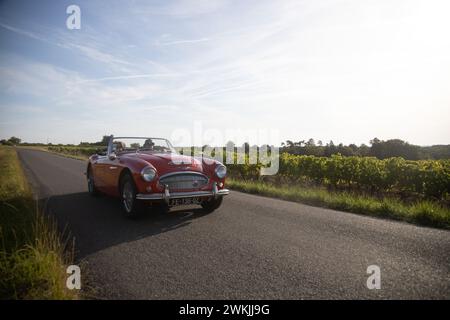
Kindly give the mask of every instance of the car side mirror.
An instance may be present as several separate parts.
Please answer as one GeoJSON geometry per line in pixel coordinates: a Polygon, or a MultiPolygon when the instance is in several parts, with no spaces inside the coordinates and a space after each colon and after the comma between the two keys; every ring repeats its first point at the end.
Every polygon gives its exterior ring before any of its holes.
{"type": "Polygon", "coordinates": [[[114,153],[112,153],[109,155],[109,159],[112,161],[116,159],[117,157],[118,156],[114,153]]]}

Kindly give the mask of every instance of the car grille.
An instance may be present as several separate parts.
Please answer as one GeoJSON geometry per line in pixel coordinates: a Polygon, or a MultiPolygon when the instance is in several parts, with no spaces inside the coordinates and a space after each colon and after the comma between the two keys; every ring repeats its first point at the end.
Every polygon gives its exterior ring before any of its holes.
{"type": "Polygon", "coordinates": [[[178,190],[195,189],[199,189],[205,186],[208,182],[208,178],[204,175],[200,173],[190,172],[191,173],[183,172],[179,173],[171,174],[164,176],[159,180],[162,185],[168,185],[169,190],[178,190]]]}

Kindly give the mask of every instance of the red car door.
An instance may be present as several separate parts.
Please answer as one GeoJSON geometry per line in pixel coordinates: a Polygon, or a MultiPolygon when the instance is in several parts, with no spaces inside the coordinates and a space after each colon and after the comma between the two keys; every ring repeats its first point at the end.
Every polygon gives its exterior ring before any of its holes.
{"type": "Polygon", "coordinates": [[[119,176],[122,169],[122,166],[120,162],[120,157],[116,157],[116,158],[112,160],[107,157],[103,163],[102,161],[102,166],[101,173],[104,185],[103,186],[104,192],[110,195],[117,196],[119,188],[118,187],[119,176]]]}
{"type": "Polygon", "coordinates": [[[106,192],[105,185],[105,181],[104,177],[105,173],[105,168],[107,157],[105,156],[101,156],[91,164],[93,165],[92,166],[94,177],[95,186],[102,192],[106,192]]]}

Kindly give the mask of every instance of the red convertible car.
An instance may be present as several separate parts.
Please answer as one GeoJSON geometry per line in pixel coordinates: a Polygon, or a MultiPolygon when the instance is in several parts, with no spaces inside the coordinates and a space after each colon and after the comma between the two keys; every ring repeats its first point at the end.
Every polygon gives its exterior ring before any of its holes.
{"type": "Polygon", "coordinates": [[[221,205],[223,197],[229,194],[229,190],[225,189],[226,167],[220,162],[210,159],[180,155],[167,139],[158,138],[116,137],[110,136],[107,151],[104,155],[92,155],[89,159],[86,173],[89,194],[94,195],[101,193],[121,198],[121,203],[126,216],[136,216],[147,205],[160,205],[166,208],[178,205],[196,204],[200,205],[208,212],[212,212],[221,205]]]}

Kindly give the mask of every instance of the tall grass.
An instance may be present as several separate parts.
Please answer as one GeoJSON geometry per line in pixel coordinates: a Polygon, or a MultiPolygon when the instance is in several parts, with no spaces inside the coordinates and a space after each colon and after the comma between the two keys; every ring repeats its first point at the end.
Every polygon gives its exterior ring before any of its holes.
{"type": "Polygon", "coordinates": [[[235,190],[293,201],[299,202],[311,205],[340,210],[349,212],[383,217],[387,217],[419,224],[450,229],[450,209],[431,201],[421,200],[411,204],[407,204],[396,198],[386,197],[381,199],[370,196],[348,192],[331,192],[324,188],[304,187],[293,185],[277,185],[256,181],[248,181],[229,178],[227,181],[227,186],[235,190]]]}
{"type": "Polygon", "coordinates": [[[63,242],[55,224],[51,218],[39,212],[19,163],[15,150],[11,147],[0,147],[0,172],[1,176],[0,183],[0,299],[76,299],[78,294],[66,288],[66,265],[70,264],[73,259],[72,251],[67,249],[66,243],[63,242]]]}

